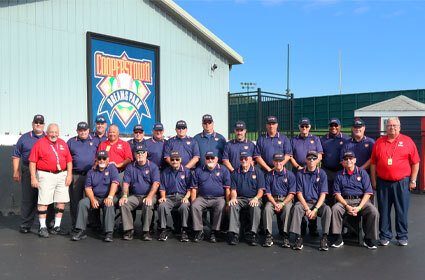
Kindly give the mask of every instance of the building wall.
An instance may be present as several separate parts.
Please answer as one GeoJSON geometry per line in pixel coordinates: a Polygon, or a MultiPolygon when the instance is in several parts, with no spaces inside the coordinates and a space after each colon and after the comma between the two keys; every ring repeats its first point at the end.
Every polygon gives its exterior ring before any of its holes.
{"type": "Polygon", "coordinates": [[[206,113],[213,114],[216,124],[216,130],[227,136],[227,94],[229,87],[229,73],[228,61],[148,0],[11,0],[0,1],[0,59],[1,63],[0,72],[2,79],[0,86],[0,135],[17,135],[29,130],[33,114],[44,114],[47,123],[55,122],[60,124],[62,135],[74,135],[77,122],[87,119],[86,42],[86,32],[89,31],[160,46],[160,96],[161,120],[165,126],[165,134],[170,136],[175,134],[174,127],[177,120],[184,119],[188,122],[189,134],[193,135],[201,131],[201,116],[206,113]],[[219,68],[211,75],[210,66],[215,62],[219,68]]]}

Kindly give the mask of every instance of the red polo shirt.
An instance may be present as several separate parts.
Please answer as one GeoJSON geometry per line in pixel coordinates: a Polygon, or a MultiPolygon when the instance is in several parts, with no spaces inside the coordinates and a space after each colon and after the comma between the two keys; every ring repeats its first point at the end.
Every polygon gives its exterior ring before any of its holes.
{"type": "Polygon", "coordinates": [[[409,137],[400,133],[392,143],[388,140],[388,136],[380,137],[376,142],[372,150],[371,163],[376,165],[377,175],[382,179],[390,181],[398,181],[406,177],[411,175],[411,166],[421,161],[416,146],[410,137],[409,137]],[[389,163],[389,158],[391,162],[389,163]]]}
{"type": "Polygon", "coordinates": [[[57,139],[56,143],[51,142],[47,135],[37,141],[32,148],[31,153],[29,157],[29,161],[36,163],[36,167],[38,170],[51,171],[66,171],[66,165],[68,162],[72,162],[72,157],[66,142],[59,138],[57,139]],[[59,159],[60,170],[57,168],[58,160],[59,159]]]}
{"type": "Polygon", "coordinates": [[[122,163],[127,158],[133,161],[133,157],[130,145],[129,143],[120,139],[117,139],[119,140],[112,145],[108,140],[107,140],[103,142],[99,145],[98,150],[104,150],[108,152],[109,160],[110,162],[114,162],[118,164],[122,163]]]}

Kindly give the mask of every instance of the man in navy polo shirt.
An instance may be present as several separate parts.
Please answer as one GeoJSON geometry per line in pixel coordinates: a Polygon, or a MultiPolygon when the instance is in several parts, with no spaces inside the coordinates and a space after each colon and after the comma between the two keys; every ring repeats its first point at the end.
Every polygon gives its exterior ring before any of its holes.
{"type": "Polygon", "coordinates": [[[250,229],[248,243],[253,246],[258,245],[258,240],[257,233],[261,218],[262,197],[265,189],[265,185],[263,172],[260,169],[253,166],[251,151],[242,151],[240,154],[240,166],[231,173],[231,191],[229,204],[229,245],[235,245],[239,242],[240,220],[240,211],[246,208],[249,212],[250,229]]]}
{"type": "Polygon", "coordinates": [[[76,232],[71,239],[74,241],[78,241],[87,237],[85,233],[89,209],[98,209],[99,207],[103,207],[104,217],[104,230],[106,234],[104,240],[106,242],[113,242],[113,234],[115,214],[115,210],[114,206],[117,200],[115,196],[119,183],[119,176],[117,168],[113,164],[109,164],[109,159],[108,154],[104,149],[97,152],[97,165],[95,169],[90,169],[86,176],[85,189],[86,197],[81,200],[78,205],[78,211],[76,225],[76,232]]]}
{"type": "Polygon", "coordinates": [[[103,142],[107,140],[108,135],[106,131],[107,125],[107,123],[105,117],[101,116],[98,116],[95,120],[95,129],[94,131],[90,133],[90,135],[93,139],[93,141],[97,148],[102,142],[103,142]]]}
{"type": "Polygon", "coordinates": [[[166,230],[167,224],[167,218],[172,218],[171,213],[172,209],[177,209],[180,217],[182,233],[180,241],[184,242],[188,242],[189,240],[187,233],[188,221],[190,213],[190,204],[189,202],[191,191],[190,187],[192,179],[192,175],[190,169],[183,166],[181,163],[182,158],[179,151],[174,150],[170,152],[170,158],[171,166],[167,167],[161,174],[160,195],[158,210],[159,216],[159,221],[161,232],[159,236],[159,241],[166,241],[168,237],[168,231],[166,230]]]}
{"type": "Polygon", "coordinates": [[[254,158],[264,171],[268,172],[272,170],[273,166],[273,154],[280,152],[285,154],[284,166],[292,155],[292,148],[289,140],[286,136],[279,133],[278,130],[278,122],[275,116],[267,117],[266,125],[267,133],[259,136],[254,153],[254,158]]]}
{"type": "Polygon", "coordinates": [[[139,124],[133,127],[133,139],[131,139],[127,141],[130,145],[133,156],[134,154],[136,145],[140,144],[147,145],[145,144],[144,133],[144,129],[143,125],[139,124]]]}
{"type": "Polygon", "coordinates": [[[202,122],[203,132],[198,134],[193,138],[198,142],[200,153],[200,160],[196,165],[201,167],[205,165],[205,155],[207,151],[214,151],[217,155],[219,164],[222,162],[222,158],[224,147],[226,141],[224,137],[220,134],[214,131],[214,122],[212,116],[206,113],[202,118],[202,122]]]}
{"type": "Polygon", "coordinates": [[[345,214],[352,216],[363,216],[363,228],[365,233],[364,246],[370,249],[376,249],[375,243],[378,238],[378,232],[379,214],[377,209],[370,202],[370,198],[373,194],[372,186],[367,172],[363,169],[356,166],[356,154],[352,151],[346,151],[343,155],[343,167],[345,168],[337,173],[334,183],[334,192],[337,202],[332,208],[332,233],[338,236],[332,247],[336,248],[340,247],[344,244],[343,239],[341,234],[343,225],[343,218],[345,214]]]}
{"type": "Polygon", "coordinates": [[[303,247],[303,241],[301,235],[301,221],[305,215],[311,221],[321,216],[322,234],[319,250],[324,251],[328,251],[327,236],[328,236],[331,219],[331,210],[329,206],[325,204],[325,199],[328,192],[327,176],[325,172],[317,166],[318,160],[318,151],[308,151],[306,158],[307,167],[296,174],[297,195],[298,201],[293,208],[293,214],[290,227],[290,231],[296,235],[296,239],[293,248],[295,250],[301,250],[303,247]]]}
{"type": "Polygon", "coordinates": [[[156,194],[160,184],[160,177],[159,170],[156,164],[148,160],[147,159],[148,154],[146,146],[142,144],[135,147],[135,162],[128,165],[124,173],[123,183],[122,196],[119,202],[121,209],[124,234],[123,237],[124,240],[133,240],[134,228],[132,211],[141,206],[142,212],[142,227],[143,233],[142,238],[144,241],[148,241],[152,240],[149,230],[152,219],[154,206],[156,202],[156,194]]]}
{"type": "Polygon", "coordinates": [[[193,175],[191,197],[191,211],[193,222],[193,228],[195,232],[194,242],[198,242],[201,241],[203,237],[203,227],[202,214],[204,209],[208,208],[212,208],[212,214],[213,218],[212,227],[212,231],[209,240],[212,244],[216,242],[216,233],[220,230],[220,226],[223,215],[224,214],[226,201],[229,201],[230,195],[230,188],[231,182],[229,169],[217,163],[218,159],[216,151],[207,151],[205,154],[205,165],[196,168],[193,175]]]}
{"type": "Polygon", "coordinates": [[[229,141],[225,144],[224,149],[222,161],[223,159],[223,164],[228,168],[230,172],[232,172],[240,167],[240,161],[239,156],[242,151],[248,151],[251,155],[254,153],[255,145],[252,141],[246,139],[246,131],[247,133],[246,125],[244,121],[236,121],[234,129],[235,135],[235,139],[229,141]]]}
{"type": "Polygon", "coordinates": [[[164,157],[166,162],[171,165],[170,155],[171,151],[175,150],[180,152],[181,157],[181,164],[186,167],[190,169],[194,168],[199,160],[200,156],[199,146],[197,141],[193,138],[187,135],[187,123],[183,120],[179,120],[176,124],[176,136],[171,138],[165,143],[164,148],[164,157]]]}
{"type": "Polygon", "coordinates": [[[150,138],[144,141],[148,152],[148,160],[149,160],[157,165],[161,171],[164,167],[165,169],[164,152],[164,147],[165,141],[163,137],[164,132],[164,128],[162,123],[158,122],[154,124],[152,129],[153,137],[150,138]]]}
{"type": "Polygon", "coordinates": [[[67,142],[73,161],[72,181],[69,187],[70,205],[70,210],[72,226],[74,229],[76,224],[78,205],[79,201],[83,198],[84,187],[86,179],[87,172],[94,166],[95,162],[97,147],[91,135],[89,135],[89,125],[85,122],[79,122],[77,125],[77,136],[70,138],[67,142]]]}
{"type": "Polygon", "coordinates": [[[296,192],[296,182],[295,175],[286,169],[283,163],[286,156],[280,152],[273,155],[273,159],[274,169],[266,174],[265,181],[267,201],[264,208],[263,213],[264,229],[266,233],[266,237],[263,246],[266,247],[271,247],[273,244],[272,229],[273,219],[273,215],[276,214],[279,233],[283,238],[283,242],[282,246],[285,248],[290,248],[289,237],[289,220],[294,196],[296,192]]]}

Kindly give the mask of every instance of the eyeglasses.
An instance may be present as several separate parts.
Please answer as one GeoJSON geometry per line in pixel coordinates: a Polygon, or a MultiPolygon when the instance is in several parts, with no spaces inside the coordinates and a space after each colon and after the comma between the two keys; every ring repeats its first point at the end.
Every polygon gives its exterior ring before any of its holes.
{"type": "Polygon", "coordinates": [[[209,160],[214,160],[216,158],[214,157],[207,157],[204,159],[209,160]]]}
{"type": "Polygon", "coordinates": [[[300,128],[308,128],[310,126],[308,125],[300,125],[300,128]]]}
{"type": "Polygon", "coordinates": [[[209,121],[204,121],[203,124],[211,124],[213,122],[209,121]]]}
{"type": "Polygon", "coordinates": [[[330,124],[329,127],[338,127],[340,125],[336,124],[330,124]]]}
{"type": "Polygon", "coordinates": [[[247,161],[250,159],[247,157],[242,157],[241,156],[240,161],[247,161]]]}
{"type": "Polygon", "coordinates": [[[308,159],[306,160],[311,160],[309,161],[313,160],[317,160],[319,158],[315,156],[311,156],[306,158],[308,159]]]}
{"type": "Polygon", "coordinates": [[[171,158],[170,161],[173,162],[178,162],[181,160],[178,158],[171,158]]]}
{"type": "Polygon", "coordinates": [[[34,124],[41,125],[45,124],[44,123],[44,122],[37,121],[35,122],[34,123],[34,124]]]}
{"type": "Polygon", "coordinates": [[[145,151],[137,151],[136,154],[145,154],[147,152],[145,151]]]}
{"type": "Polygon", "coordinates": [[[134,134],[142,134],[145,132],[143,131],[134,131],[134,134]]]}
{"type": "Polygon", "coordinates": [[[100,161],[103,160],[107,160],[107,158],[105,157],[100,157],[96,158],[100,161]]]}
{"type": "Polygon", "coordinates": [[[346,157],[348,158],[343,158],[344,161],[348,161],[349,159],[351,161],[355,158],[351,157],[346,157]]]}
{"type": "Polygon", "coordinates": [[[386,127],[398,127],[400,125],[395,124],[397,125],[386,125],[386,127]]]}

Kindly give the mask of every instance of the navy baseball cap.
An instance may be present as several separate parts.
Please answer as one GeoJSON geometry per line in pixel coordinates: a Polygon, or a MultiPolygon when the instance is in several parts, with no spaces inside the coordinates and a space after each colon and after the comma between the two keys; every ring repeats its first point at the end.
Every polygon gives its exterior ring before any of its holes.
{"type": "Polygon", "coordinates": [[[350,150],[343,153],[343,159],[348,158],[356,158],[355,153],[352,151],[350,150]]]}
{"type": "Polygon", "coordinates": [[[268,116],[266,120],[266,122],[267,124],[272,123],[276,123],[278,122],[276,117],[274,116],[268,116]]]}
{"type": "Polygon", "coordinates": [[[109,157],[107,151],[105,150],[101,150],[97,152],[97,158],[107,158],[109,157]]]}
{"type": "Polygon", "coordinates": [[[183,128],[183,129],[187,128],[187,123],[183,120],[179,120],[178,122],[177,120],[176,127],[177,128],[183,128]]]}
{"type": "Polygon", "coordinates": [[[33,119],[33,123],[38,122],[42,122],[40,123],[44,124],[44,116],[40,114],[36,114],[38,115],[35,115],[33,119]]]}
{"type": "Polygon", "coordinates": [[[215,151],[209,151],[205,153],[205,157],[216,157],[217,155],[215,151]]]}
{"type": "Polygon", "coordinates": [[[318,156],[318,152],[314,150],[309,150],[306,155],[306,157],[311,156],[319,157],[318,156]]]}
{"type": "Polygon", "coordinates": [[[337,118],[331,118],[328,125],[335,124],[340,125],[341,123],[339,119],[337,118]]]}
{"type": "Polygon", "coordinates": [[[202,122],[210,121],[213,122],[213,117],[209,114],[205,114],[202,118],[202,122]]]}
{"type": "Polygon", "coordinates": [[[179,152],[180,151],[174,150],[170,152],[170,158],[181,158],[181,156],[179,152]]]}
{"type": "Polygon", "coordinates": [[[309,118],[305,117],[301,118],[299,121],[299,125],[310,125],[311,123],[309,118]]]}
{"type": "Polygon", "coordinates": [[[359,119],[355,119],[353,122],[352,127],[361,127],[365,126],[365,122],[363,120],[359,119]]]}
{"type": "Polygon", "coordinates": [[[147,151],[147,149],[145,145],[143,144],[138,144],[135,148],[135,153],[142,152],[142,151],[145,152],[147,151]]]}
{"type": "Polygon", "coordinates": [[[273,156],[273,160],[280,161],[285,159],[285,155],[281,152],[276,152],[278,153],[274,153],[273,156]]]}
{"type": "Polygon", "coordinates": [[[95,119],[95,123],[106,123],[106,118],[102,116],[99,116],[95,119]]]}
{"type": "Polygon", "coordinates": [[[137,124],[139,125],[135,125],[133,129],[133,132],[139,131],[144,132],[144,128],[143,125],[137,124]]]}
{"type": "Polygon", "coordinates": [[[90,129],[89,128],[89,127],[87,123],[88,122],[79,122],[77,125],[77,130],[83,129],[84,130],[90,129]]]}
{"type": "Polygon", "coordinates": [[[240,154],[240,158],[247,157],[252,157],[252,153],[249,151],[242,151],[240,154]]]}
{"type": "Polygon", "coordinates": [[[155,123],[153,126],[153,130],[157,131],[161,131],[164,130],[163,124],[159,122],[155,123]]]}
{"type": "Polygon", "coordinates": [[[239,121],[235,122],[235,124],[234,128],[236,129],[240,129],[241,130],[246,129],[246,123],[243,121],[239,121]]]}

